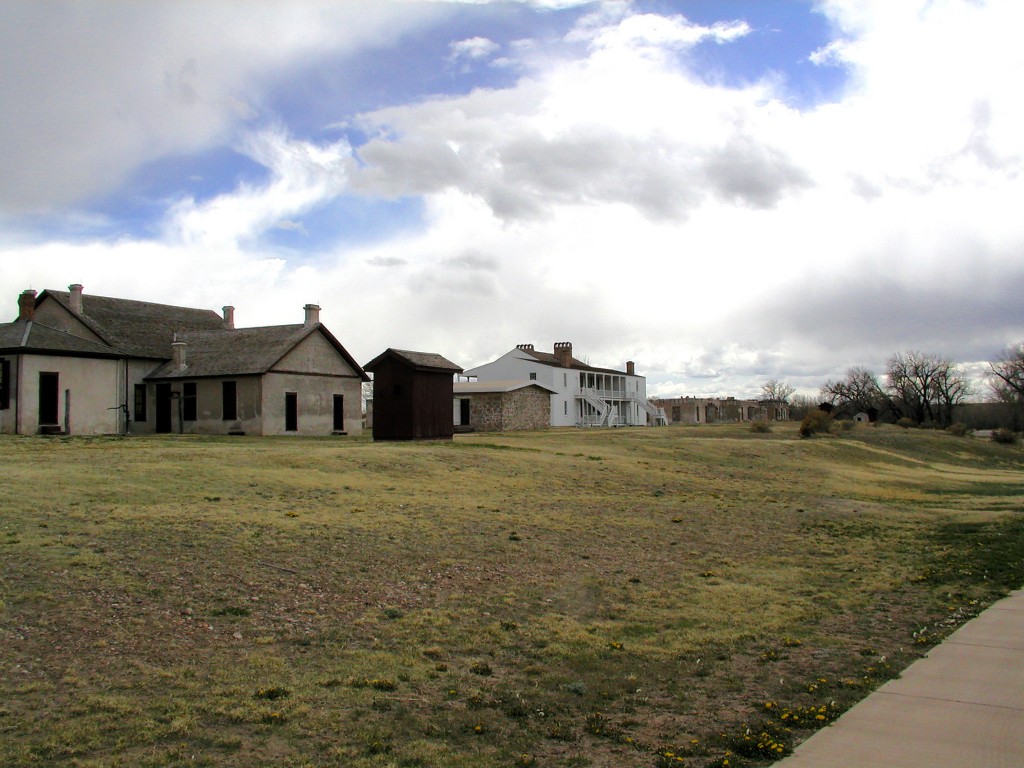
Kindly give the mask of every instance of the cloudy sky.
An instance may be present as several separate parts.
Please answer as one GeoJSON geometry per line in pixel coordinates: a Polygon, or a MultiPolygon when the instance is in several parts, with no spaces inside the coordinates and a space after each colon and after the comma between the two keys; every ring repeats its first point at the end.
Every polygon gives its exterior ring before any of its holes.
{"type": "Polygon", "coordinates": [[[0,289],[13,320],[19,291],[83,284],[88,293],[215,309],[234,304],[238,326],[300,322],[304,303],[320,303],[321,318],[361,363],[392,347],[437,352],[468,368],[528,341],[543,351],[562,340],[593,365],[618,368],[633,359],[653,395],[750,395],[768,378],[781,378],[809,393],[855,364],[881,371],[892,352],[920,349],[971,365],[1024,338],[1024,4],[1017,0],[722,0],[519,0],[332,0],[328,2],[7,2],[0,7],[0,289]]]}

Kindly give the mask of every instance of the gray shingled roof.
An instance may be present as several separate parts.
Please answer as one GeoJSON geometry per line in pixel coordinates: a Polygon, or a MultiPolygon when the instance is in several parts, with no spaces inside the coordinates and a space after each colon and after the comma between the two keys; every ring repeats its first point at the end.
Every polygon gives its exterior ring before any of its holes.
{"type": "Polygon", "coordinates": [[[90,341],[53,328],[32,321],[0,324],[0,353],[17,354],[28,353],[117,358],[125,356],[119,351],[105,344],[90,341]]]}
{"type": "Polygon", "coordinates": [[[368,380],[358,365],[330,333],[320,324],[309,327],[300,324],[215,331],[205,331],[178,333],[177,340],[185,343],[185,368],[181,370],[175,368],[173,361],[166,362],[151,374],[146,379],[173,379],[221,376],[259,375],[267,372],[285,355],[310,334],[319,330],[363,380],[368,380]]]}
{"type": "Polygon", "coordinates": [[[372,371],[377,364],[388,358],[396,358],[406,363],[417,370],[433,370],[454,372],[462,372],[463,369],[449,360],[438,354],[388,348],[380,355],[364,366],[365,370],[372,371]]]}
{"type": "MultiPolygon", "coordinates": [[[[177,340],[184,343],[185,369],[177,370],[172,359],[147,376],[147,380],[229,376],[259,375],[267,372],[283,357],[308,336],[319,330],[363,381],[369,379],[356,362],[326,328],[319,324],[308,326],[301,324],[178,333],[177,340]]],[[[172,348],[168,345],[168,355],[172,348]]]]}
{"type": "MultiPolygon", "coordinates": [[[[523,349],[520,347],[516,347],[519,351],[532,357],[543,364],[561,368],[565,367],[553,353],[542,352],[534,350],[523,349]]],[[[570,357],[569,369],[588,371],[592,372],[625,375],[624,371],[612,369],[595,367],[581,361],[574,357],[570,357]]]]}
{"type": "Polygon", "coordinates": [[[556,394],[558,390],[534,380],[499,380],[492,381],[454,382],[453,387],[454,394],[497,393],[506,393],[533,386],[550,393],[556,394]]]}
{"type": "MultiPolygon", "coordinates": [[[[94,332],[108,344],[133,356],[166,359],[170,356],[170,344],[176,332],[225,329],[223,318],[214,311],[84,294],[82,298],[82,312],[78,317],[94,332]]],[[[36,300],[37,306],[48,298],[55,300],[71,313],[70,292],[46,289],[36,300]]]]}

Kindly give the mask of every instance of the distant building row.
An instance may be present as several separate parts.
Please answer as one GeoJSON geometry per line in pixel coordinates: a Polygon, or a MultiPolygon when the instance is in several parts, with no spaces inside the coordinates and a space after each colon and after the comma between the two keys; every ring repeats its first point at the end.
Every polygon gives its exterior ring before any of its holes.
{"type": "MultiPolygon", "coordinates": [[[[370,379],[364,370],[319,320],[319,306],[308,304],[302,324],[236,329],[233,306],[223,307],[223,313],[86,294],[78,283],[66,291],[25,291],[19,296],[17,321],[0,325],[0,434],[37,434],[193,433],[198,434],[356,434],[362,431],[361,385],[370,379]]],[[[390,349],[365,366],[375,374],[373,437],[383,439],[449,438],[456,429],[503,430],[566,426],[616,426],[666,423],[666,412],[646,399],[646,378],[636,375],[632,361],[621,371],[593,367],[573,357],[571,343],[561,342],[548,354],[524,343],[489,364],[465,371],[439,355],[390,349]]]]}
{"type": "Polygon", "coordinates": [[[678,398],[656,399],[652,402],[665,412],[669,424],[707,424],[729,422],[762,421],[789,421],[790,415],[788,403],[774,401],[740,400],[733,397],[721,398],[706,398],[680,397],[678,398]]]}

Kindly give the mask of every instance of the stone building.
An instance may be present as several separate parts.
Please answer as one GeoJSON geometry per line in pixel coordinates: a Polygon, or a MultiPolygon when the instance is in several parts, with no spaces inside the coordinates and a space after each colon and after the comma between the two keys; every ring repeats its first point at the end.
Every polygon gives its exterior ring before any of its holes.
{"type": "Polygon", "coordinates": [[[654,399],[654,404],[664,409],[669,424],[703,424],[754,421],[785,421],[789,419],[789,409],[787,404],[770,401],[743,400],[732,397],[722,398],[710,398],[679,397],[654,399]]]}
{"type": "Polygon", "coordinates": [[[457,431],[502,431],[543,429],[549,427],[551,419],[551,397],[557,391],[537,381],[462,381],[454,383],[454,396],[453,419],[457,431]]]}

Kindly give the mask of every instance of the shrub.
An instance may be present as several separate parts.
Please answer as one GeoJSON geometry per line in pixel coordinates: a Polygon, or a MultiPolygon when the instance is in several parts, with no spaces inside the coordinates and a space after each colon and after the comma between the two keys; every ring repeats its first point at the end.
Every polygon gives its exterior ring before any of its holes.
{"type": "Polygon", "coordinates": [[[993,441],[1001,444],[1016,445],[1019,439],[1017,434],[1011,430],[1004,428],[993,430],[991,437],[993,441]]]}
{"type": "Polygon", "coordinates": [[[849,431],[853,429],[855,425],[854,421],[850,419],[839,419],[834,422],[834,429],[837,431],[849,431]]]}
{"type": "Polygon", "coordinates": [[[908,417],[901,417],[896,423],[900,428],[908,429],[916,426],[916,422],[912,419],[908,417]]]}
{"type": "Polygon", "coordinates": [[[766,421],[755,421],[751,424],[750,431],[754,433],[768,433],[772,432],[770,424],[766,421]]]}
{"type": "Polygon", "coordinates": [[[804,438],[809,437],[817,433],[829,433],[833,420],[830,414],[820,410],[815,410],[808,413],[801,422],[799,430],[799,435],[804,438]]]}
{"type": "Polygon", "coordinates": [[[946,430],[949,433],[958,437],[963,437],[971,435],[974,431],[965,424],[958,422],[950,425],[946,430]]]}

